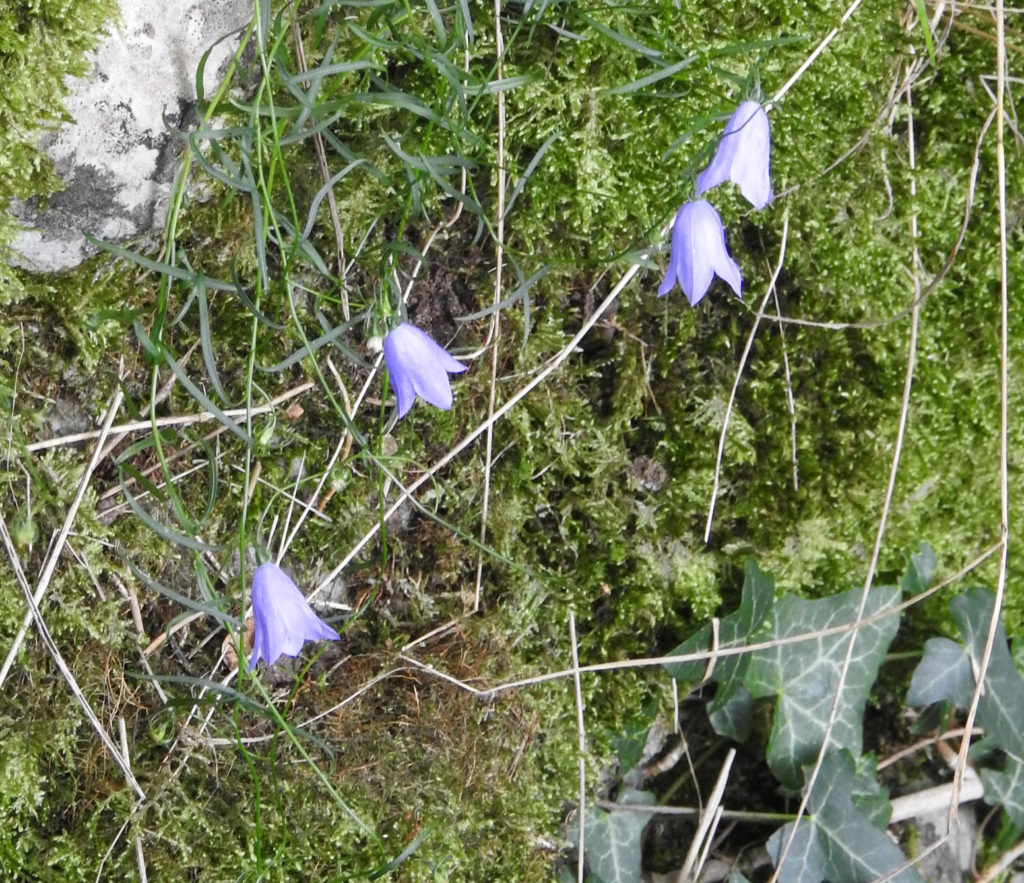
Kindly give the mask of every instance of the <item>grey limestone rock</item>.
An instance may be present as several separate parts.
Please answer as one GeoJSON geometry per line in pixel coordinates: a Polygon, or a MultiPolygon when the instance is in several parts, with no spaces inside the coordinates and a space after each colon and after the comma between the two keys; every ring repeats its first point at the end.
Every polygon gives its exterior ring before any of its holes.
{"type": "Polygon", "coordinates": [[[73,120],[42,136],[40,142],[65,187],[45,200],[14,201],[10,210],[23,229],[14,241],[15,263],[34,272],[51,272],[73,268],[95,251],[82,234],[120,243],[133,238],[153,245],[159,236],[182,144],[167,127],[182,126],[196,102],[195,77],[202,54],[216,43],[204,69],[204,91],[209,94],[216,89],[239,39],[238,32],[252,16],[252,0],[194,0],[190,2],[159,0],[121,0],[121,17],[94,54],[93,72],[89,78],[69,80],[70,94],[64,105],[73,120]]]}

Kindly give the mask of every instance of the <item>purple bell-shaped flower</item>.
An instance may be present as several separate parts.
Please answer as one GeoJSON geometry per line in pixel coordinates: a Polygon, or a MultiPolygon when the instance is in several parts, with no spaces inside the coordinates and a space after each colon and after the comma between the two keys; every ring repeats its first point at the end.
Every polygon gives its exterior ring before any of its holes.
{"type": "Polygon", "coordinates": [[[303,595],[288,575],[274,563],[268,562],[260,566],[254,574],[252,590],[252,604],[254,620],[253,649],[248,671],[255,669],[260,657],[272,666],[282,655],[295,657],[307,641],[340,639],[338,633],[315,614],[303,595]]]}
{"type": "Polygon", "coordinates": [[[391,383],[396,395],[399,417],[404,417],[411,408],[417,395],[430,404],[445,411],[452,407],[453,397],[448,374],[465,372],[467,367],[455,359],[426,333],[412,324],[402,323],[388,333],[383,342],[384,356],[391,383]]]}
{"type": "Polygon", "coordinates": [[[705,295],[715,274],[727,282],[738,297],[742,295],[742,278],[739,266],[728,253],[722,221],[716,210],[705,200],[685,203],[678,212],[673,225],[670,259],[667,273],[658,291],[658,296],[663,296],[672,290],[678,280],[691,306],[695,306],[705,295]]]}
{"type": "Polygon", "coordinates": [[[771,142],[769,120],[763,107],[757,101],[749,100],[743,102],[733,114],[728,122],[712,162],[697,178],[696,193],[699,195],[727,180],[734,182],[740,188],[742,195],[759,211],[773,199],[770,177],[770,164],[771,142]]]}

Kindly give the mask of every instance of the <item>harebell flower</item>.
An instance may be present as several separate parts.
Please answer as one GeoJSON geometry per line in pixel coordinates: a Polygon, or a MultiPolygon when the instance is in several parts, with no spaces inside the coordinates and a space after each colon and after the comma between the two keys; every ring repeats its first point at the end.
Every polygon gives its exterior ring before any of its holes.
{"type": "Polygon", "coordinates": [[[739,187],[742,195],[759,211],[773,199],[770,177],[770,163],[771,141],[769,122],[766,112],[758,101],[748,100],[740,105],[729,120],[712,162],[697,178],[697,196],[729,179],[739,187]]]}
{"type": "Polygon", "coordinates": [[[388,333],[383,342],[384,356],[391,383],[396,395],[399,418],[404,417],[411,408],[417,395],[430,404],[446,411],[452,407],[453,397],[448,374],[465,372],[468,367],[455,359],[426,333],[412,324],[402,323],[388,333]]]}
{"type": "Polygon", "coordinates": [[[685,203],[678,212],[673,225],[670,257],[668,271],[658,291],[658,296],[663,296],[672,290],[678,280],[691,306],[696,306],[705,295],[715,274],[727,282],[738,297],[742,294],[742,278],[739,266],[728,253],[722,221],[716,210],[705,200],[685,203]]]}
{"type": "Polygon", "coordinates": [[[260,566],[254,574],[252,590],[252,603],[254,619],[254,640],[249,672],[255,668],[261,657],[271,666],[283,655],[295,657],[306,641],[339,639],[339,634],[317,616],[289,576],[276,564],[268,562],[260,566]]]}

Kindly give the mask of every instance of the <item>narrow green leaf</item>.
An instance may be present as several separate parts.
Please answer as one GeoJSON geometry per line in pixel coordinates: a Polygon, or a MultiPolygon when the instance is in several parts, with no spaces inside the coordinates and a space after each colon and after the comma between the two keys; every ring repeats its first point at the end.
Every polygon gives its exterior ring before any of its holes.
{"type": "Polygon", "coordinates": [[[532,73],[485,82],[475,90],[475,94],[482,95],[492,95],[512,90],[536,81],[541,77],[539,72],[532,73]]]}
{"type": "Polygon", "coordinates": [[[561,137],[560,133],[555,133],[548,138],[535,153],[523,174],[513,188],[506,203],[504,217],[507,218],[530,178],[551,146],[561,137]]]}
{"type": "Polygon", "coordinates": [[[285,324],[280,324],[273,321],[257,308],[255,304],[247,294],[239,276],[234,262],[232,265],[232,278],[234,285],[234,294],[242,303],[251,314],[263,325],[273,330],[278,331],[284,330],[288,326],[285,324]]]}
{"type": "Polygon", "coordinates": [[[92,244],[101,250],[125,259],[145,269],[194,285],[201,279],[209,289],[229,291],[233,289],[230,284],[199,273],[151,259],[132,251],[96,238],[85,232],[84,237],[92,244]]]}
{"type": "MultiPolygon", "coordinates": [[[[280,373],[315,353],[326,345],[339,341],[357,322],[362,320],[362,314],[345,323],[335,326],[313,340],[309,341],[297,350],[281,361],[274,365],[267,367],[259,367],[258,370],[270,374],[280,373]]],[[[370,368],[366,362],[357,356],[355,352],[346,347],[342,349],[346,355],[363,368],[370,368]]]]}
{"type": "MultiPolygon", "coordinates": [[[[155,434],[151,433],[138,441],[132,443],[118,453],[115,459],[115,464],[119,466],[125,464],[139,453],[150,450],[155,447],[158,440],[161,445],[173,445],[178,443],[180,436],[173,428],[164,428],[155,434]],[[154,436],[159,434],[159,440],[154,436]]],[[[139,415],[136,419],[149,419],[148,413],[145,417],[139,415]]]]}
{"type": "Polygon", "coordinates": [[[341,73],[346,73],[365,70],[383,70],[381,65],[370,60],[359,60],[357,61],[335,62],[327,64],[322,64],[305,72],[299,72],[281,79],[281,84],[287,87],[292,85],[305,86],[311,92],[315,91],[306,84],[312,83],[318,88],[325,77],[341,73]]]}
{"type": "Polygon", "coordinates": [[[437,6],[435,0],[426,0],[426,4],[438,38],[438,42],[442,44],[447,43],[447,33],[440,10],[437,6]]]}
{"type": "Polygon", "coordinates": [[[217,362],[213,349],[213,342],[205,286],[201,283],[195,287],[195,292],[199,306],[199,327],[201,351],[207,374],[217,394],[222,402],[229,403],[229,398],[222,385],[217,367],[217,362]]]}
{"type": "Polygon", "coordinates": [[[456,318],[456,322],[471,322],[507,308],[519,300],[528,297],[529,292],[539,280],[550,271],[551,267],[545,266],[523,281],[508,297],[496,304],[492,304],[478,311],[456,318]]]}
{"type": "Polygon", "coordinates": [[[472,46],[474,42],[474,32],[471,13],[468,4],[468,0],[457,0],[461,17],[465,30],[466,41],[467,45],[472,46]]]}
{"type": "Polygon", "coordinates": [[[204,603],[182,594],[168,587],[140,569],[131,559],[127,559],[128,566],[139,581],[145,585],[152,591],[184,608],[200,612],[211,617],[223,625],[237,628],[240,624],[237,617],[233,617],[224,611],[234,603],[232,598],[222,597],[204,603]]]}
{"type": "Polygon", "coordinates": [[[164,361],[175,375],[180,383],[201,406],[212,414],[218,422],[241,439],[248,446],[253,447],[253,441],[240,424],[230,418],[205,395],[188,376],[169,352],[165,348],[162,353],[164,361]]]}
{"type": "MultiPolygon", "coordinates": [[[[256,189],[256,185],[250,174],[246,174],[228,155],[217,142],[211,142],[212,149],[208,152],[213,156],[208,156],[206,151],[201,151],[195,143],[193,147],[195,161],[206,173],[232,190],[244,193],[251,193],[256,189]],[[214,163],[214,158],[220,164],[214,163]]],[[[197,139],[197,135],[192,135],[193,142],[197,139]]]]}
{"type": "Polygon", "coordinates": [[[128,461],[119,464],[123,471],[142,488],[143,492],[150,496],[158,503],[162,505],[166,503],[168,499],[166,492],[158,487],[132,464],[128,461]]]}
{"type": "Polygon", "coordinates": [[[915,0],[915,7],[927,49],[930,60],[933,66],[936,64],[936,58],[930,25],[924,0],[915,0]]]}
{"type": "Polygon", "coordinates": [[[303,239],[309,237],[316,222],[316,216],[320,205],[335,185],[355,169],[365,164],[364,160],[358,159],[350,163],[330,177],[314,196],[309,207],[306,224],[302,232],[303,239]]]}
{"type": "Polygon", "coordinates": [[[162,360],[164,349],[163,345],[152,339],[143,327],[140,321],[136,319],[133,323],[133,329],[150,363],[157,363],[162,360]]]}
{"type": "Polygon", "coordinates": [[[200,439],[198,443],[203,449],[206,455],[206,459],[208,478],[208,489],[206,505],[202,514],[196,518],[197,525],[203,525],[212,514],[219,495],[219,472],[217,455],[212,445],[206,439],[200,439]]]}
{"type": "Polygon", "coordinates": [[[379,879],[396,870],[408,860],[420,847],[426,838],[433,833],[433,826],[428,826],[421,831],[402,851],[396,858],[389,862],[383,868],[370,874],[368,879],[373,880],[379,879]]]}
{"type": "Polygon", "coordinates": [[[122,480],[122,493],[132,509],[144,524],[156,533],[163,539],[175,545],[197,551],[219,551],[219,547],[196,540],[171,528],[159,521],[144,509],[122,480]]]}
{"type": "Polygon", "coordinates": [[[692,55],[646,76],[628,83],[598,91],[598,97],[604,97],[616,95],[630,94],[641,90],[655,83],[673,76],[685,69],[698,60],[698,55],[692,55]]]}
{"type": "Polygon", "coordinates": [[[585,13],[580,13],[580,17],[593,29],[632,52],[642,55],[653,61],[659,61],[663,55],[661,51],[648,47],[628,35],[622,33],[589,16],[585,13]]]}

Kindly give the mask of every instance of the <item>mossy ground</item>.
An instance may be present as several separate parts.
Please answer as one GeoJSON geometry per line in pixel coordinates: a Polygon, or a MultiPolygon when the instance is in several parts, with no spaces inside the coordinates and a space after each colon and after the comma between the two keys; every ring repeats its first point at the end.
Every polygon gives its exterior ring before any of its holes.
{"type": "MultiPolygon", "coordinates": [[[[311,98],[335,170],[360,162],[335,188],[350,261],[345,279],[321,274],[295,234],[322,183],[294,84],[294,46],[285,18],[268,22],[269,75],[250,53],[233,100],[217,109],[244,133],[202,153],[208,164],[254,169],[251,189],[203,175],[208,199],[185,205],[173,257],[217,279],[237,279],[266,322],[231,291],[209,291],[205,317],[189,288],[104,255],[65,277],[37,278],[7,269],[0,356],[5,516],[31,581],[68,506],[88,454],[80,445],[32,454],[26,443],[95,424],[124,374],[124,418],[149,416],[153,392],[170,378],[165,352],[223,408],[261,401],[313,379],[299,409],[253,419],[251,447],[213,423],[128,438],[97,469],[42,607],[51,631],[111,733],[125,719],[133,768],[151,799],[141,815],[41,646],[29,638],[1,695],[0,866],[28,880],[130,875],[139,835],[154,879],[359,879],[416,843],[396,879],[549,880],[576,779],[575,703],[567,680],[484,701],[397,658],[406,643],[461,615],[474,586],[485,465],[479,443],[436,476],[417,508],[402,509],[335,586],[335,600],[359,610],[311,667],[266,683],[283,715],[294,724],[335,708],[303,732],[303,742],[351,811],[381,838],[375,843],[303,763],[248,679],[205,695],[196,718],[189,710],[217,667],[225,630],[213,610],[237,624],[244,598],[243,551],[280,541],[292,494],[309,499],[344,430],[328,354],[352,398],[369,373],[372,318],[300,359],[289,356],[340,323],[343,288],[357,314],[386,298],[395,266],[407,282],[415,251],[455,208],[461,168],[469,172],[462,216],[435,241],[408,301],[409,318],[468,353],[487,336],[487,319],[456,321],[491,303],[497,111],[494,90],[472,88],[494,78],[493,10],[471,2],[470,77],[462,77],[463,14],[374,5],[345,20],[339,8],[305,3],[300,23],[311,68],[327,57],[372,65],[325,78],[311,98]],[[183,601],[206,612],[148,656],[169,702],[144,673],[140,651],[190,612],[183,601]],[[218,548],[212,553],[170,542],[123,502],[122,484],[155,522],[218,548]],[[162,349],[146,351],[123,315],[130,310],[162,349]],[[141,602],[143,637],[128,616],[130,594],[141,602]]],[[[904,105],[889,126],[882,106],[923,42],[888,3],[868,0],[773,114],[775,204],[753,214],[729,187],[715,194],[746,284],[742,303],[718,285],[697,309],[654,295],[667,254],[657,253],[563,366],[495,427],[481,612],[416,648],[417,657],[478,688],[568,665],[568,611],[575,610],[582,662],[664,654],[738,591],[744,558],[754,556],[788,590],[823,595],[862,581],[878,523],[899,416],[909,325],[899,314],[913,300],[911,218],[916,213],[923,280],[937,272],[957,239],[977,136],[991,105],[979,78],[993,69],[992,40],[955,28],[937,66],[918,77],[913,89],[917,196],[911,199],[904,105]],[[711,542],[702,542],[719,434],[741,352],[782,245],[783,216],[790,229],[777,295],[786,316],[879,326],[836,330],[762,322],[733,410],[711,542]],[[794,487],[786,383],[794,394],[798,488],[794,487]]],[[[499,405],[568,341],[683,200],[726,112],[757,82],[770,96],[838,20],[838,4],[766,2],[748,4],[506,7],[504,77],[515,81],[505,94],[508,187],[523,183],[506,223],[509,276],[544,275],[502,318],[497,380],[499,405]],[[695,61],[674,76],[614,92],[692,54],[695,61]]],[[[920,539],[929,541],[948,574],[998,539],[998,274],[993,147],[985,144],[969,232],[948,276],[924,304],[908,430],[879,576],[893,580],[920,539]]],[[[285,559],[300,585],[311,585],[379,521],[387,470],[408,483],[485,417],[491,382],[487,357],[456,382],[456,407],[447,414],[421,408],[392,428],[378,382],[355,420],[365,438],[336,466],[285,559]]],[[[21,124],[59,117],[55,96],[111,10],[100,3],[32,10],[58,29],[19,31],[0,13],[0,59],[44,90],[15,89],[5,111],[21,124]]],[[[663,677],[650,670],[583,679],[592,774],[608,762],[611,740],[667,692],[663,677]]],[[[3,197],[46,190],[53,180],[23,139],[0,175],[3,197]]],[[[0,646],[9,647],[25,610],[11,570],[2,569],[0,646]]],[[[1012,558],[1005,617],[1011,635],[1024,630],[1020,563],[1012,558]]],[[[1012,274],[1020,274],[1020,165],[1010,164],[1012,274]]],[[[156,417],[201,409],[180,381],[151,410],[156,417]]],[[[336,247],[324,203],[306,241],[325,256],[336,247]]],[[[1011,306],[1011,359],[1019,361],[1024,318],[1011,306]]],[[[930,630],[946,618],[942,598],[916,613],[930,630]]],[[[1019,421],[1011,422],[1010,451],[1024,450],[1019,421]]],[[[1013,469],[1014,517],[1022,495],[1013,469]]],[[[1011,414],[1022,391],[1013,377],[1011,414]]]]}

